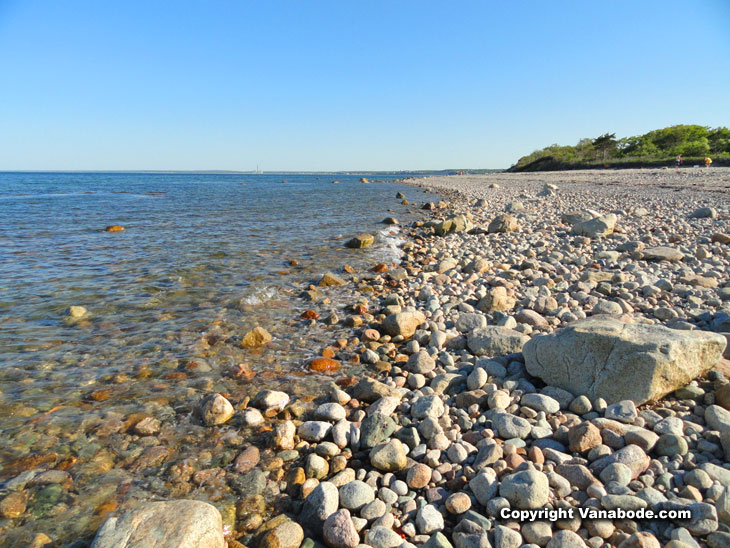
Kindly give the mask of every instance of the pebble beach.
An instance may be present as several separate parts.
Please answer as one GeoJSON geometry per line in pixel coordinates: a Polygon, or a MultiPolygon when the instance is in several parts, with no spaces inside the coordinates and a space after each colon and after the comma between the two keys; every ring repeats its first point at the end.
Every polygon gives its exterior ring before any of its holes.
{"type": "MultiPolygon", "coordinates": [[[[191,447],[184,458],[172,459],[161,446],[168,432],[154,413],[99,422],[98,428],[131,428],[148,446],[136,453],[133,468],[122,473],[110,462],[94,462],[106,472],[110,489],[136,490],[143,483],[163,484],[171,496],[133,499],[99,510],[96,535],[60,542],[40,531],[25,545],[105,548],[131,546],[222,548],[417,548],[623,547],[730,547],[730,365],[726,342],[730,336],[730,168],[686,168],[430,177],[400,181],[419,191],[418,220],[400,223],[398,207],[415,208],[400,191],[382,208],[383,225],[399,227],[400,260],[339,268],[300,288],[301,332],[318,334],[304,372],[320,389],[304,395],[273,384],[256,391],[215,390],[213,381],[197,386],[189,416],[191,447]],[[196,454],[195,445],[203,437],[226,451],[196,454]],[[321,345],[322,333],[332,332],[330,344],[321,345]]],[[[37,459],[6,475],[0,496],[0,528],[9,531],[38,490],[60,490],[78,480],[71,461],[37,459]]],[[[255,352],[271,344],[272,335],[259,325],[241,334],[240,345],[255,352]]],[[[355,230],[346,246],[367,252],[374,239],[355,230]]],[[[245,381],[250,372],[244,368],[226,377],[245,381]]]]}

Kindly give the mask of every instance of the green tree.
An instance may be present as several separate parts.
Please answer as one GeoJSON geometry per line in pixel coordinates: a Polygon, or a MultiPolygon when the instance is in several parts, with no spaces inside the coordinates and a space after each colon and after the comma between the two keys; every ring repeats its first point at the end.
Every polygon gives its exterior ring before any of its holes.
{"type": "Polygon", "coordinates": [[[602,161],[606,161],[610,153],[615,152],[617,145],[616,137],[615,133],[607,133],[598,137],[592,141],[592,144],[595,149],[601,153],[602,161]]]}

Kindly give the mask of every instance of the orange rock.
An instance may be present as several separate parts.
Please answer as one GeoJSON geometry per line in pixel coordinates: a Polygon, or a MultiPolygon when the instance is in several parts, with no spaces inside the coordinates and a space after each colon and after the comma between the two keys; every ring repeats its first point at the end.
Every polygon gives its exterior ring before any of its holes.
{"type": "Polygon", "coordinates": [[[250,365],[244,363],[240,363],[228,370],[228,376],[237,379],[250,379],[256,376],[256,372],[252,370],[250,365]]]}
{"type": "Polygon", "coordinates": [[[349,265],[344,265],[343,268],[343,270],[347,273],[353,274],[355,273],[355,269],[349,265]]]}
{"type": "Polygon", "coordinates": [[[336,349],[330,346],[328,346],[323,349],[321,353],[321,356],[325,358],[334,358],[336,354],[336,349]]]}
{"type": "Polygon", "coordinates": [[[380,263],[381,264],[377,264],[369,270],[372,272],[378,273],[382,273],[388,271],[388,267],[386,264],[380,263]]]}
{"type": "Polygon", "coordinates": [[[353,386],[357,381],[357,380],[354,376],[350,376],[348,377],[344,377],[338,378],[334,383],[343,388],[353,386]]]}
{"type": "Polygon", "coordinates": [[[302,319],[314,320],[319,319],[320,315],[315,311],[310,309],[302,313],[301,316],[302,319]]]}
{"type": "Polygon", "coordinates": [[[299,262],[295,259],[293,259],[289,261],[290,266],[298,266],[299,264],[299,262]]]}
{"type": "Polygon", "coordinates": [[[380,334],[377,330],[373,329],[366,329],[363,333],[363,338],[372,341],[376,341],[380,339],[380,334]]]}
{"type": "Polygon", "coordinates": [[[313,359],[310,363],[310,369],[317,372],[335,372],[339,370],[341,366],[340,362],[336,360],[330,358],[326,358],[322,357],[313,359]]]}
{"type": "Polygon", "coordinates": [[[125,230],[125,227],[120,225],[110,225],[105,228],[105,232],[120,232],[125,230]]]}
{"type": "Polygon", "coordinates": [[[96,508],[95,513],[97,515],[103,515],[107,514],[116,510],[118,505],[116,500],[112,499],[101,504],[96,508]]]}
{"type": "Polygon", "coordinates": [[[90,393],[86,398],[94,401],[102,402],[108,399],[112,396],[113,392],[111,389],[102,389],[90,393]]]}

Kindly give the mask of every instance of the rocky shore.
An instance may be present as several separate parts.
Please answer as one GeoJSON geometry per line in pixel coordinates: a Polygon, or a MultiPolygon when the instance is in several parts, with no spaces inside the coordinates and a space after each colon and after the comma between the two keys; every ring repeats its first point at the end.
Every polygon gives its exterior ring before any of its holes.
{"type": "MultiPolygon", "coordinates": [[[[376,265],[366,275],[343,272],[325,276],[324,284],[350,284],[352,299],[343,322],[352,332],[324,349],[310,368],[330,375],[328,396],[311,401],[276,390],[264,390],[248,400],[231,402],[224,394],[208,394],[196,412],[212,434],[236,421],[259,432],[260,444],[242,444],[233,461],[194,472],[201,483],[227,482],[240,496],[232,517],[205,502],[177,500],[146,503],[106,519],[92,544],[94,548],[145,546],[169,547],[332,548],[401,548],[636,547],[727,547],[730,541],[730,367],[723,357],[730,334],[730,194],[730,169],[646,170],[432,178],[410,181],[449,199],[424,205],[425,220],[403,229],[407,239],[399,265],[376,265]],[[354,360],[369,366],[367,376],[339,377],[340,364],[354,360]]],[[[313,323],[329,321],[315,286],[307,288],[304,316],[313,323]]],[[[11,495],[0,501],[3,517],[23,502],[11,495]]],[[[255,332],[252,344],[267,344],[265,333],[255,332]]]]}

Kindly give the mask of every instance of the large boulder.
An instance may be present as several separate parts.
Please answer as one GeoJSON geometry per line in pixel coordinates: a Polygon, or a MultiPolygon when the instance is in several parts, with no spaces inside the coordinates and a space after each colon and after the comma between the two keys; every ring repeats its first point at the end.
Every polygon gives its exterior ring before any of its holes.
{"type": "Polygon", "coordinates": [[[515,231],[519,230],[519,225],[517,220],[514,216],[507,214],[500,214],[493,219],[488,226],[488,233],[502,233],[515,231]]]}
{"type": "Polygon", "coordinates": [[[158,548],[224,548],[226,544],[223,534],[221,514],[214,506],[200,501],[186,500],[147,503],[117,516],[108,518],[99,530],[91,548],[121,548],[141,546],[154,546],[158,548]]]}
{"type": "Polygon", "coordinates": [[[656,325],[630,324],[610,318],[592,318],[574,323],[552,334],[533,337],[523,348],[527,371],[532,375],[541,378],[545,383],[565,389],[576,395],[586,395],[590,398],[604,398],[609,404],[624,400],[631,400],[637,404],[655,400],[685,385],[693,379],[704,374],[716,364],[727,343],[722,335],[708,332],[675,330],[656,325]]]}

